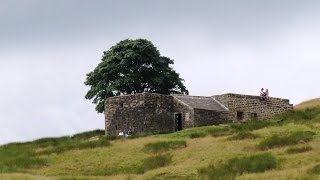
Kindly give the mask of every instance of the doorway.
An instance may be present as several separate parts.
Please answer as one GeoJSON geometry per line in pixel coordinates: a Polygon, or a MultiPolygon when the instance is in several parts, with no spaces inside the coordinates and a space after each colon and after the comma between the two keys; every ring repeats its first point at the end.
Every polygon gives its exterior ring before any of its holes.
{"type": "Polygon", "coordinates": [[[176,113],[175,116],[175,130],[177,131],[181,131],[182,129],[182,113],[176,113]]]}
{"type": "Polygon", "coordinates": [[[244,113],[241,111],[237,111],[237,119],[238,121],[242,121],[244,118],[244,113]]]}

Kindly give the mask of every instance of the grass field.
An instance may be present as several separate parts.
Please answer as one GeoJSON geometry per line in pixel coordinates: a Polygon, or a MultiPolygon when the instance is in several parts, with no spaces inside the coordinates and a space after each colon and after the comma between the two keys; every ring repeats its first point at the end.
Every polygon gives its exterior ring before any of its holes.
{"type": "Polygon", "coordinates": [[[314,99],[308,100],[301,103],[295,106],[294,109],[298,110],[302,110],[307,108],[311,108],[320,107],[320,98],[316,98],[314,99]]]}
{"type": "Polygon", "coordinates": [[[71,137],[45,138],[30,142],[9,144],[0,146],[0,179],[127,179],[267,179],[320,179],[320,108],[316,106],[310,108],[298,108],[293,111],[277,116],[273,120],[263,121],[253,121],[241,124],[234,124],[193,128],[170,134],[151,135],[143,137],[121,138],[113,136],[104,136],[103,130],[98,130],[77,134],[71,137]]]}

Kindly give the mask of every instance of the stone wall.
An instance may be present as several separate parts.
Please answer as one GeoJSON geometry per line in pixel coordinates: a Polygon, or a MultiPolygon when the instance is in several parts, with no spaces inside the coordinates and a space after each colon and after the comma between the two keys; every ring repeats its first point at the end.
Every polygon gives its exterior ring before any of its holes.
{"type": "Polygon", "coordinates": [[[108,98],[105,102],[105,124],[106,134],[117,134],[121,131],[130,131],[133,133],[167,133],[176,131],[175,113],[181,113],[182,117],[182,129],[193,127],[222,124],[231,121],[246,121],[254,118],[263,119],[267,119],[275,115],[292,109],[293,105],[289,103],[288,99],[273,98],[269,101],[261,100],[260,96],[255,96],[235,94],[226,94],[213,96],[214,99],[218,101],[229,109],[229,111],[222,111],[206,110],[201,108],[197,108],[178,99],[173,96],[164,95],[153,93],[139,93],[139,94],[119,96],[108,98]]]}
{"type": "Polygon", "coordinates": [[[106,99],[105,106],[105,124],[106,134],[116,134],[121,131],[128,130],[132,131],[134,133],[163,133],[174,132],[175,128],[173,113],[173,97],[159,94],[147,93],[141,93],[139,94],[119,96],[113,97],[106,99]]]}
{"type": "Polygon", "coordinates": [[[227,123],[228,119],[228,115],[229,115],[228,111],[223,112],[219,112],[210,110],[200,109],[194,109],[194,125],[195,127],[202,126],[217,125],[225,123],[227,123]]]}
{"type": "Polygon", "coordinates": [[[288,99],[273,98],[269,101],[262,100],[259,96],[255,96],[235,94],[225,94],[213,96],[214,98],[226,106],[229,110],[229,119],[233,121],[244,121],[256,118],[261,119],[267,119],[272,117],[277,114],[293,109],[293,105],[289,103],[288,99]],[[241,120],[239,117],[242,111],[243,115],[241,120]]]}

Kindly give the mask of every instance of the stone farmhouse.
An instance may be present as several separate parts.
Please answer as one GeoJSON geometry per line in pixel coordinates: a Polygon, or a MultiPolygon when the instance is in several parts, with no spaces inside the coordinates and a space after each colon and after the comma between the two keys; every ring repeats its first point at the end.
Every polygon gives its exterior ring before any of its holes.
{"type": "Polygon", "coordinates": [[[105,128],[106,134],[117,134],[122,131],[129,131],[133,133],[168,133],[182,130],[186,128],[221,124],[229,122],[239,122],[257,119],[267,119],[277,114],[293,109],[293,105],[289,103],[289,99],[273,98],[270,101],[262,100],[260,96],[244,95],[227,93],[229,94],[216,95],[207,97],[203,96],[175,95],[165,95],[154,93],[138,93],[140,94],[124,95],[107,98],[105,102],[105,128]]]}

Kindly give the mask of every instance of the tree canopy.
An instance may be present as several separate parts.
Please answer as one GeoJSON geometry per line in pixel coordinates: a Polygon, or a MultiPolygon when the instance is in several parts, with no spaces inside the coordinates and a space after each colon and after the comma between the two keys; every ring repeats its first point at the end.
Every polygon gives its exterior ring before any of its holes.
{"type": "Polygon", "coordinates": [[[181,94],[189,94],[183,83],[183,81],[170,65],[174,64],[173,60],[167,57],[161,56],[156,47],[149,41],[145,39],[135,39],[137,40],[126,39],[113,46],[108,50],[104,52],[101,61],[93,71],[87,74],[85,85],[91,86],[85,97],[87,99],[93,100],[93,103],[96,104],[96,108],[97,112],[102,113],[104,110],[104,102],[106,98],[126,94],[132,94],[145,92],[149,92],[165,94],[170,94],[174,93],[181,94]]]}

